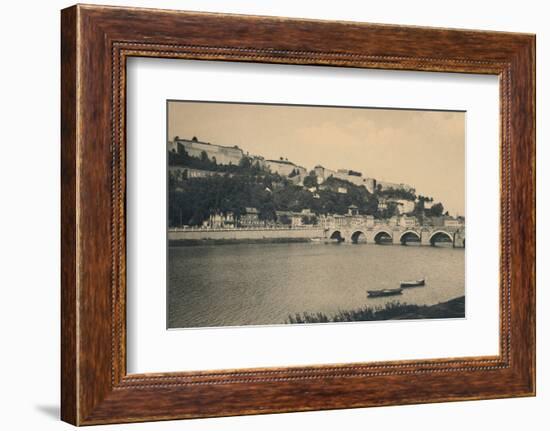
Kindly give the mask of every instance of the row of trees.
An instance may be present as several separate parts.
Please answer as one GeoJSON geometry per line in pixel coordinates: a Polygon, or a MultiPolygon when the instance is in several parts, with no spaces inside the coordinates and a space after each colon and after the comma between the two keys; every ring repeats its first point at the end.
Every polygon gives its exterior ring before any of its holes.
{"type": "Polygon", "coordinates": [[[391,188],[382,189],[382,185],[378,184],[375,192],[378,196],[388,198],[398,199],[411,200],[416,200],[416,195],[414,190],[409,190],[397,189],[390,187],[391,188]]]}

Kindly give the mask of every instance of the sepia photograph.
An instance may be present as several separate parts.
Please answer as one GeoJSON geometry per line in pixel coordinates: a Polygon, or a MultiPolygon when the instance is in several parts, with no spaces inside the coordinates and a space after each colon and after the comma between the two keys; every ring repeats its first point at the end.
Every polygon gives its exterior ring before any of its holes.
{"type": "Polygon", "coordinates": [[[465,258],[466,236],[465,201],[465,112],[391,108],[297,105],[167,100],[167,325],[168,329],[334,323],[399,320],[465,318],[465,258]]]}

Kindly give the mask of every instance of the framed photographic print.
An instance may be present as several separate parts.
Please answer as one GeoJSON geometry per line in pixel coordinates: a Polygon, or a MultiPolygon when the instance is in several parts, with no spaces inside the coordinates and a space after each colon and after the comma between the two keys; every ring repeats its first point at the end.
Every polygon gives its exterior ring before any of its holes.
{"type": "Polygon", "coordinates": [[[535,394],[535,53],[534,35],[80,5],[62,10],[62,420],[81,425],[527,396],[535,394]]]}
{"type": "Polygon", "coordinates": [[[168,101],[168,307],[167,311],[168,329],[177,328],[343,322],[400,319],[465,318],[465,196],[465,112],[343,107],[174,101],[168,101]],[[444,204],[415,190],[420,187],[446,199],[444,204]],[[385,181],[379,178],[407,177],[410,183],[385,181]],[[358,169],[371,165],[369,178],[358,169]],[[395,149],[390,159],[386,155],[390,144],[395,149]],[[397,244],[409,247],[374,247],[397,244]],[[207,143],[196,136],[209,136],[207,143]],[[213,142],[242,144],[221,145],[213,142]]]}

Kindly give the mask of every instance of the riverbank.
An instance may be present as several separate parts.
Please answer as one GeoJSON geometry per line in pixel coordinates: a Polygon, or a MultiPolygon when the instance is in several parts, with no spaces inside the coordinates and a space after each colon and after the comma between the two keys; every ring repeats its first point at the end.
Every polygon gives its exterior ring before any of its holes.
{"type": "Polygon", "coordinates": [[[384,306],[366,306],[358,309],[341,311],[331,316],[321,313],[300,313],[293,315],[289,315],[286,323],[292,324],[309,323],[323,323],[346,322],[371,321],[394,320],[427,319],[456,318],[465,318],[465,297],[461,296],[448,301],[429,306],[425,305],[416,305],[397,302],[393,302],[389,303],[384,306]]]}
{"type": "Polygon", "coordinates": [[[276,243],[274,244],[289,243],[309,243],[313,241],[309,238],[258,238],[256,239],[250,238],[244,239],[183,239],[169,240],[167,244],[171,247],[182,247],[208,245],[224,245],[247,244],[269,244],[276,243]]]}

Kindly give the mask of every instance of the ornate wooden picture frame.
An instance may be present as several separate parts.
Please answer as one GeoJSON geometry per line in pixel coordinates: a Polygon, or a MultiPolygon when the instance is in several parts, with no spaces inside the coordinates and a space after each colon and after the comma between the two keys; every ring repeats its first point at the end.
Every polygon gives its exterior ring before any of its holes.
{"type": "Polygon", "coordinates": [[[535,395],[535,35],[231,15],[79,5],[62,10],[61,44],[62,190],[62,374],[61,416],[64,421],[79,425],[331,409],[524,396],[535,395]],[[144,374],[126,373],[126,234],[125,230],[126,166],[126,59],[137,56],[166,58],[302,65],[324,65],[357,68],[490,74],[500,77],[501,220],[500,224],[500,355],[494,356],[274,368],[144,374]]]}

